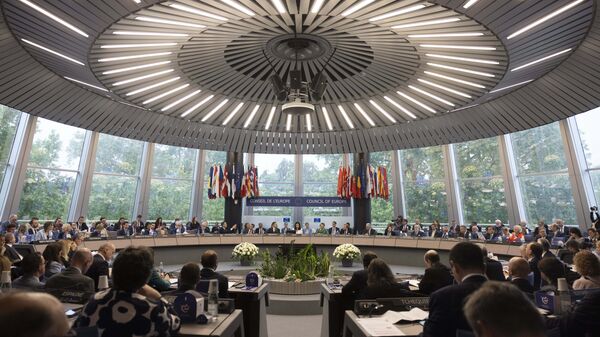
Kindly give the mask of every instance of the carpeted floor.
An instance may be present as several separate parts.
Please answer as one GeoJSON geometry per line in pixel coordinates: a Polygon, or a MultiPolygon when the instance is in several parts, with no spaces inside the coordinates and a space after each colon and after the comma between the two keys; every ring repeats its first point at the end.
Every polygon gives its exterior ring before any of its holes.
{"type": "Polygon", "coordinates": [[[267,328],[269,337],[320,337],[321,332],[322,315],[304,315],[300,316],[282,315],[267,315],[267,328]]]}

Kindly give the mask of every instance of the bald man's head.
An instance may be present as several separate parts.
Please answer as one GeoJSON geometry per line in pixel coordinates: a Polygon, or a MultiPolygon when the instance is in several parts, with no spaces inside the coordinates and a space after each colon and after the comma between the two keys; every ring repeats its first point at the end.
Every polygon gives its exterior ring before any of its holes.
{"type": "Polygon", "coordinates": [[[110,260],[113,256],[116,250],[115,245],[111,243],[107,243],[102,245],[101,245],[98,250],[99,253],[103,255],[106,260],[110,260]]]}
{"type": "Polygon", "coordinates": [[[73,255],[70,261],[70,265],[77,268],[81,270],[81,272],[85,274],[91,265],[93,261],[93,257],[90,250],[87,248],[78,248],[73,255]]]}
{"type": "Polygon", "coordinates": [[[16,292],[0,297],[0,325],[2,328],[2,334],[6,336],[21,337],[44,337],[65,336],[69,329],[69,325],[63,309],[63,305],[54,297],[48,294],[40,293],[16,292]]]}

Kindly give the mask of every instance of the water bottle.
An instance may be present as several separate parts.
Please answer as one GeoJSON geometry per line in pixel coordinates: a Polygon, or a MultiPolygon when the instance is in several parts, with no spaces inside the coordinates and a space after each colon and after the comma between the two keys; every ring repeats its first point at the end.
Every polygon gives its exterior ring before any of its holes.
{"type": "Polygon", "coordinates": [[[159,263],[159,271],[162,275],[164,272],[164,265],[162,261],[159,263]]]}
{"type": "Polygon", "coordinates": [[[569,312],[571,308],[571,296],[569,291],[568,284],[565,278],[559,278],[557,281],[557,290],[558,296],[555,296],[555,315],[563,315],[569,312]]]}
{"type": "Polygon", "coordinates": [[[208,314],[213,317],[217,317],[218,313],[218,281],[217,279],[213,279],[209,281],[208,297],[208,301],[207,310],[208,314]]]}
{"type": "Polygon", "coordinates": [[[11,272],[9,271],[2,271],[1,277],[0,280],[0,292],[5,293],[3,292],[8,292],[12,289],[11,282],[11,272]]]}
{"type": "Polygon", "coordinates": [[[328,272],[328,273],[326,281],[327,285],[332,285],[334,281],[334,266],[332,265],[330,265],[328,272]]]}

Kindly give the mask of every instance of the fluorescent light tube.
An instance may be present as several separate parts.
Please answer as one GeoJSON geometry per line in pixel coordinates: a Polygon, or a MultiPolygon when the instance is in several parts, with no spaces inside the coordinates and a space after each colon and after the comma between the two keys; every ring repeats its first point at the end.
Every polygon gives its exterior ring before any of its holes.
{"type": "Polygon", "coordinates": [[[354,126],[348,115],[344,109],[341,105],[339,105],[337,106],[341,113],[344,119],[349,127],[349,128],[354,129],[354,126]]]}
{"type": "Polygon", "coordinates": [[[413,119],[417,119],[416,115],[415,115],[411,112],[396,102],[390,98],[386,96],[383,98],[400,110],[413,119]]]}
{"type": "Polygon", "coordinates": [[[99,59],[98,62],[108,62],[126,60],[155,57],[160,56],[164,56],[172,54],[172,52],[159,52],[161,53],[156,53],[142,54],[126,56],[117,57],[105,58],[99,59]]]}
{"type": "Polygon", "coordinates": [[[170,20],[163,19],[151,17],[142,16],[138,16],[134,19],[141,21],[157,23],[180,26],[198,28],[206,28],[206,26],[205,25],[197,24],[186,22],[170,20]]]}
{"type": "Polygon", "coordinates": [[[177,3],[174,3],[169,5],[170,7],[178,9],[187,12],[211,18],[222,21],[227,21],[228,19],[222,16],[221,16],[214,14],[195,8],[181,4],[177,3]]]}
{"type": "Polygon", "coordinates": [[[286,8],[281,1],[282,0],[271,0],[271,1],[275,7],[277,11],[281,14],[285,13],[287,12],[286,8]]]}
{"type": "Polygon", "coordinates": [[[189,35],[190,34],[178,33],[173,33],[155,32],[151,32],[129,31],[113,31],[114,36],[115,35],[132,36],[153,36],[160,37],[164,36],[169,37],[188,37],[189,35]]]}
{"type": "Polygon", "coordinates": [[[166,111],[175,106],[187,100],[201,92],[201,90],[197,90],[179,99],[174,102],[169,104],[161,109],[162,112],[166,111]]]}
{"type": "Polygon", "coordinates": [[[451,66],[441,64],[433,63],[428,63],[430,62],[426,63],[431,66],[449,70],[452,70],[465,73],[482,76],[487,77],[495,77],[495,75],[494,74],[476,71],[471,70],[463,68],[451,66]]]}
{"type": "Polygon", "coordinates": [[[85,65],[84,63],[58,52],[38,44],[33,42],[26,39],[21,38],[22,41],[33,46],[43,50],[60,57],[80,65],[85,65]]]}
{"type": "Polygon", "coordinates": [[[356,103],[354,103],[355,108],[356,108],[367,121],[370,125],[374,127],[375,125],[374,121],[370,118],[366,112],[366,111],[363,110],[361,106],[356,103]]]}
{"type": "Polygon", "coordinates": [[[81,81],[68,77],[65,76],[64,78],[71,81],[87,86],[97,89],[101,90],[102,91],[108,92],[109,90],[106,89],[101,87],[97,86],[81,81]]]}
{"type": "Polygon", "coordinates": [[[152,85],[141,88],[133,91],[126,94],[126,96],[130,96],[147,91],[175,81],[180,79],[180,77],[175,77],[170,79],[156,83],[152,85]]]}
{"type": "Polygon", "coordinates": [[[130,83],[133,83],[141,80],[150,78],[158,76],[169,73],[174,71],[174,69],[170,69],[166,70],[150,74],[133,78],[117,82],[114,83],[113,86],[117,86],[130,83]]]}
{"type": "Polygon", "coordinates": [[[288,133],[291,129],[291,124],[292,118],[291,114],[287,114],[286,125],[286,131],[288,131],[288,133]]]}
{"type": "Polygon", "coordinates": [[[326,107],[322,107],[323,114],[329,131],[333,130],[332,124],[327,110],[326,107]]]}
{"type": "Polygon", "coordinates": [[[475,46],[453,45],[448,45],[426,44],[421,44],[420,47],[425,48],[449,49],[473,50],[478,50],[493,51],[497,49],[495,47],[475,46]]]}
{"type": "Polygon", "coordinates": [[[311,13],[316,14],[319,12],[323,4],[324,0],[315,0],[312,7],[311,8],[311,13]]]}
{"type": "Polygon", "coordinates": [[[430,93],[426,91],[412,85],[409,85],[409,89],[410,88],[422,94],[440,102],[450,106],[453,107],[456,105],[451,102],[446,100],[436,95],[430,93]]]}
{"type": "Polygon", "coordinates": [[[241,102],[234,108],[228,116],[222,123],[223,126],[227,125],[231,119],[236,115],[239,110],[243,107],[244,103],[242,102],[241,102]]]}
{"type": "Polygon", "coordinates": [[[172,94],[185,88],[189,86],[189,84],[185,84],[181,86],[180,86],[163,93],[153,97],[143,102],[143,104],[148,104],[153,102],[157,100],[172,94]]]}
{"type": "Polygon", "coordinates": [[[260,106],[260,105],[257,104],[254,108],[244,124],[244,126],[242,127],[246,128],[249,126],[256,114],[260,106]]]}
{"type": "Polygon", "coordinates": [[[228,102],[228,99],[225,99],[222,101],[207,114],[200,120],[203,122],[204,122],[207,120],[222,107],[228,102]]]}
{"type": "Polygon", "coordinates": [[[533,79],[529,80],[521,82],[511,85],[497,89],[490,91],[490,93],[493,93],[501,91],[518,86],[520,86],[528,83],[533,81],[533,79]]]}
{"type": "Polygon", "coordinates": [[[559,9],[543,17],[524,27],[511,34],[507,37],[507,41],[515,37],[520,35],[525,32],[530,30],[547,21],[557,16],[566,11],[583,2],[583,0],[574,1],[567,5],[562,7],[559,9]]]}
{"type": "Polygon", "coordinates": [[[276,107],[274,106],[272,107],[265,125],[265,130],[268,130],[270,128],[272,120],[274,116],[275,110],[276,112],[276,107]]]}
{"type": "Polygon", "coordinates": [[[525,64],[515,68],[511,69],[511,72],[516,71],[547,60],[558,56],[571,51],[572,49],[573,48],[569,48],[559,52],[549,55],[531,62],[525,64]]]}
{"type": "Polygon", "coordinates": [[[413,38],[417,39],[422,38],[435,38],[456,37],[468,37],[483,36],[484,34],[485,33],[477,32],[466,32],[462,33],[451,33],[429,34],[420,34],[408,35],[408,38],[413,38]]]}
{"type": "Polygon", "coordinates": [[[214,95],[210,95],[202,100],[198,103],[190,108],[180,115],[182,118],[188,115],[199,107],[201,106],[210,100],[214,97],[214,95]]]}
{"type": "Polygon", "coordinates": [[[436,54],[431,54],[427,53],[426,56],[434,58],[438,58],[451,60],[469,62],[494,65],[498,65],[501,64],[497,61],[488,60],[472,58],[460,57],[446,55],[436,54]]]}
{"type": "Polygon", "coordinates": [[[71,24],[55,15],[46,10],[30,1],[26,0],[19,0],[23,3],[29,6],[35,10],[55,21],[62,25],[83,36],[87,38],[89,37],[89,35],[80,29],[71,24]]]}
{"type": "Polygon", "coordinates": [[[306,115],[306,121],[307,129],[310,133],[312,130],[312,128],[311,115],[309,114],[306,115]]]}
{"type": "Polygon", "coordinates": [[[110,49],[129,48],[140,48],[159,47],[163,47],[174,46],[178,44],[176,43],[146,43],[144,44],[127,44],[101,45],[100,48],[105,49],[110,49]]]}
{"type": "Polygon", "coordinates": [[[473,98],[469,95],[456,90],[449,88],[445,86],[441,85],[425,80],[419,78],[418,81],[440,89],[457,95],[462,96],[466,98],[473,98]]]}
{"type": "Polygon", "coordinates": [[[472,82],[463,80],[453,77],[440,74],[428,71],[423,72],[428,75],[440,78],[459,83],[467,85],[478,88],[485,89],[485,86],[472,82]]]}
{"type": "Polygon", "coordinates": [[[400,9],[381,15],[374,17],[369,19],[371,22],[383,20],[392,17],[397,16],[415,11],[421,9],[425,8],[426,6],[422,4],[411,6],[400,9]]]}
{"type": "Polygon", "coordinates": [[[435,110],[427,105],[408,95],[402,92],[398,91],[397,90],[397,94],[398,94],[404,98],[418,105],[424,109],[435,114],[436,112],[435,110]]]}
{"type": "Polygon", "coordinates": [[[250,16],[254,16],[256,14],[255,13],[246,7],[242,5],[237,1],[233,0],[221,0],[221,1],[234,8],[250,16]]]}
{"type": "Polygon", "coordinates": [[[363,8],[375,1],[376,0],[363,0],[353,5],[349,8],[345,10],[345,11],[341,13],[342,16],[346,16],[350,15],[363,8]]]}
{"type": "Polygon", "coordinates": [[[168,64],[172,61],[162,61],[160,62],[159,62],[130,67],[114,69],[113,70],[105,71],[101,74],[106,75],[118,73],[141,69],[158,66],[168,64]]]}
{"type": "Polygon", "coordinates": [[[450,18],[440,19],[423,21],[393,26],[390,28],[395,29],[401,29],[431,25],[441,24],[455,22],[460,21],[460,18],[456,17],[452,17],[450,18]]]}
{"type": "Polygon", "coordinates": [[[375,102],[373,100],[369,100],[370,104],[374,106],[377,110],[389,120],[393,123],[396,123],[396,121],[391,115],[375,102]]]}
{"type": "Polygon", "coordinates": [[[467,9],[479,1],[480,0],[470,0],[466,1],[463,5],[463,8],[467,9]]]}

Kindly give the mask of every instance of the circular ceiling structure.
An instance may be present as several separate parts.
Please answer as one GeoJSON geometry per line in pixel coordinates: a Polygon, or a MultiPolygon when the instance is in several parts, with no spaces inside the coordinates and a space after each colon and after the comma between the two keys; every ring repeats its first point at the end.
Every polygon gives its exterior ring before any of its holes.
{"type": "Polygon", "coordinates": [[[73,1],[4,0],[2,30],[3,63],[1,68],[0,103],[64,123],[121,136],[174,145],[246,152],[307,153],[365,152],[442,144],[508,133],[559,120],[600,105],[598,63],[595,40],[600,30],[595,19],[595,0],[529,1],[525,2],[480,0],[450,1],[284,0],[195,0],[149,1],[129,0],[73,1]],[[289,86],[292,70],[299,71],[301,81],[309,84],[321,72],[329,79],[321,100],[312,102],[315,111],[305,115],[286,114],[277,100],[269,77],[275,74],[289,86]]]}

